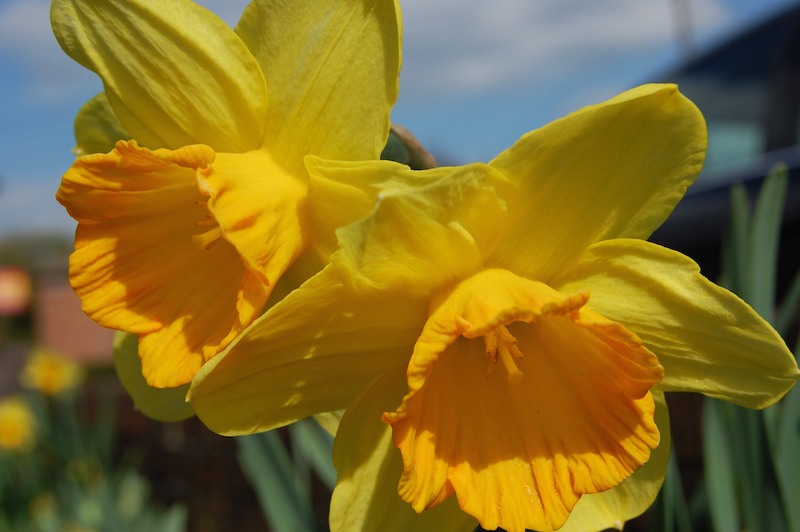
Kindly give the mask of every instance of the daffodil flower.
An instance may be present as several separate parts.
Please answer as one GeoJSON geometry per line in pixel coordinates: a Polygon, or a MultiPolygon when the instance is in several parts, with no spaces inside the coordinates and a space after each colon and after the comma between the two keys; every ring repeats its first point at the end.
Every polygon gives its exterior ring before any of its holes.
{"type": "Polygon", "coordinates": [[[109,137],[128,133],[109,153],[80,156],[65,174],[57,197],[78,223],[69,276],[87,314],[101,325],[139,335],[139,352],[146,381],[154,387],[174,387],[189,382],[197,370],[258,316],[277,283],[291,266],[299,282],[320,269],[336,246],[334,229],[370,211],[377,191],[368,183],[343,183],[308,176],[303,162],[307,154],[346,160],[378,159],[388,134],[390,110],[397,96],[400,55],[398,8],[393,0],[317,1],[299,7],[290,2],[255,0],[247,8],[234,31],[209,11],[187,0],[137,0],[125,1],[54,0],[50,13],[58,42],[73,59],[100,75],[105,94],[90,102],[78,118],[79,151],[105,145],[109,137]]]}
{"type": "Polygon", "coordinates": [[[83,367],[77,362],[47,348],[41,347],[34,350],[24,367],[21,376],[21,383],[29,388],[34,389],[48,396],[57,396],[70,392],[82,384],[85,377],[83,367]]]}
{"type": "MultiPolygon", "coordinates": [[[[700,112],[671,85],[645,85],[532,131],[489,163],[422,171],[436,182],[419,189],[384,194],[372,215],[339,231],[340,246],[330,265],[272,308],[194,378],[189,397],[198,416],[214,431],[231,435],[267,430],[318,412],[347,408],[337,432],[333,458],[340,475],[330,510],[333,530],[470,530],[478,521],[485,529],[590,530],[616,526],[644,511],[653,501],[663,479],[669,452],[669,424],[663,391],[693,391],[760,409],[779,399],[799,377],[795,361],[775,331],[739,298],[703,277],[693,260],[645,240],[668,216],[702,167],[706,145],[706,128],[700,112]]],[[[370,170],[399,180],[411,170],[389,162],[340,163],[314,159],[308,162],[311,174],[339,178],[370,170]]]]}
{"type": "Polygon", "coordinates": [[[0,455],[4,452],[10,453],[30,450],[36,442],[36,427],[35,416],[28,402],[21,396],[16,395],[0,399],[0,455]]]}

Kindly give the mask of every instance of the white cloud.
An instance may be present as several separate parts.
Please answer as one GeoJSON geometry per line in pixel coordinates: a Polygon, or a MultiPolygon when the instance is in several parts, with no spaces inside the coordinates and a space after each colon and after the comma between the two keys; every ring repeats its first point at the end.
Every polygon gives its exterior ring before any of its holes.
{"type": "MultiPolygon", "coordinates": [[[[675,36],[672,0],[528,0],[401,0],[404,18],[404,97],[419,98],[478,92],[546,79],[556,80],[567,73],[594,65],[612,56],[667,45],[675,36]]],[[[101,87],[95,76],[75,63],[62,52],[49,27],[49,0],[10,0],[0,4],[0,53],[15,61],[29,78],[29,97],[47,101],[64,101],[78,94],[90,95],[101,87]]],[[[695,0],[691,3],[694,28],[698,34],[723,24],[729,16],[720,0],[695,0]]],[[[216,13],[230,25],[235,25],[248,0],[200,0],[201,4],[216,13]]]]}
{"type": "Polygon", "coordinates": [[[25,91],[26,98],[49,103],[64,101],[81,94],[91,94],[99,89],[99,83],[94,75],[67,57],[60,48],[50,28],[49,15],[50,2],[46,0],[13,0],[0,4],[0,54],[6,57],[18,67],[24,78],[16,81],[27,84],[30,90],[25,91]]]}
{"type": "MultiPolygon", "coordinates": [[[[0,54],[12,62],[22,75],[22,79],[14,80],[26,84],[29,88],[25,93],[31,100],[44,103],[55,103],[67,101],[77,96],[90,96],[102,89],[96,75],[75,62],[62,51],[52,32],[49,15],[50,0],[8,0],[0,3],[0,54]]],[[[247,0],[204,0],[199,2],[216,13],[230,25],[234,25],[247,4],[247,0]]],[[[17,73],[6,72],[3,77],[12,76],[17,77],[17,73]]]]}
{"type": "MultiPolygon", "coordinates": [[[[601,2],[594,0],[498,0],[491,2],[484,0],[406,0],[404,6],[404,94],[415,99],[437,93],[444,94],[473,93],[546,79],[558,79],[570,73],[594,66],[617,56],[672,46],[675,38],[675,21],[671,0],[609,0],[601,2]]],[[[692,3],[692,22],[697,34],[718,28],[725,23],[729,15],[720,0],[697,0],[692,3]]]]}

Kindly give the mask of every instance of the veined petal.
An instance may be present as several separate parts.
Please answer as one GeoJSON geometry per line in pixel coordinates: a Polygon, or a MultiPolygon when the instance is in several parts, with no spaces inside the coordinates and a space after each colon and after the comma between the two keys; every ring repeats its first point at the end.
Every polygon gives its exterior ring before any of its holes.
{"type": "Polygon", "coordinates": [[[185,145],[201,143],[211,145],[216,151],[239,152],[257,148],[262,143],[267,105],[266,83],[258,64],[237,35],[217,16],[188,0],[133,0],[122,2],[75,0],[55,0],[51,7],[51,20],[54,32],[62,48],[75,60],[101,77],[111,106],[125,129],[145,147],[176,149],[185,145]]]}
{"type": "Polygon", "coordinates": [[[268,310],[230,346],[228,350],[205,365],[194,379],[188,397],[197,415],[211,430],[226,435],[239,435],[259,432],[287,424],[315,413],[342,409],[376,376],[392,368],[403,368],[415,337],[423,325],[427,300],[400,292],[375,292],[354,297],[352,289],[343,283],[341,273],[329,266],[268,310]]]}
{"type": "Polygon", "coordinates": [[[57,198],[78,222],[74,252],[70,259],[70,282],[81,299],[84,312],[104,326],[140,335],[139,350],[145,376],[152,387],[174,387],[189,382],[200,365],[215,354],[255,317],[266,299],[266,290],[244,266],[234,247],[221,239],[204,251],[195,244],[193,236],[212,230],[216,223],[205,208],[195,181],[196,168],[204,168],[214,160],[214,152],[206,146],[191,146],[175,151],[141,149],[133,142],[119,142],[115,150],[106,155],[92,155],[79,158],[64,176],[57,198]]]}
{"type": "MultiPolygon", "coordinates": [[[[380,194],[378,204],[371,215],[338,231],[340,247],[331,260],[344,265],[354,274],[354,283],[358,286],[408,290],[429,294],[469,275],[480,267],[502,233],[509,209],[507,199],[513,197],[514,186],[486,165],[478,163],[456,168],[438,168],[416,172],[419,180],[440,178],[428,186],[391,188],[380,194]]],[[[394,163],[383,163],[385,179],[401,182],[412,171],[394,163]],[[395,168],[394,174],[385,170],[395,168]]]]}
{"type": "Polygon", "coordinates": [[[418,514],[397,494],[397,483],[403,471],[402,454],[393,446],[390,427],[381,421],[381,413],[396,407],[406,390],[403,368],[396,368],[373,381],[349,406],[342,420],[335,440],[333,458],[338,474],[338,481],[331,500],[330,527],[333,532],[359,531],[364,532],[402,532],[414,530],[447,531],[473,531],[477,525],[475,519],[460,510],[454,497],[431,510],[418,514]]]}
{"type": "Polygon", "coordinates": [[[519,186],[520,203],[512,227],[494,256],[495,263],[530,278],[548,280],[571,262],[576,255],[594,242],[617,237],[647,238],[668,216],[701,169],[706,149],[706,131],[703,117],[694,105],[679,93],[675,85],[645,85],[624,93],[604,103],[585,108],[525,135],[510,149],[502,153],[489,164],[519,186]]]}
{"type": "Polygon", "coordinates": [[[740,298],[703,277],[697,264],[682,254],[645,241],[619,239],[598,243],[591,247],[553,283],[561,291],[590,290],[592,294],[591,307],[604,315],[621,323],[641,337],[649,349],[656,353],[665,369],[664,390],[698,392],[752,408],[763,408],[779,400],[798,379],[798,369],[794,357],[774,329],[740,298]]]}
{"type": "Polygon", "coordinates": [[[616,487],[650,458],[650,451],[658,445],[660,435],[653,419],[654,403],[649,391],[664,373],[662,367],[634,334],[583,306],[588,298],[585,292],[568,298],[541,283],[521,278],[505,270],[484,270],[433,299],[433,312],[416,344],[408,370],[409,391],[398,410],[383,417],[393,428],[393,440],[402,452],[405,467],[399,488],[400,495],[418,511],[437,505],[454,491],[463,510],[476,517],[484,528],[554,530],[563,525],[580,496],[616,487]]]}
{"type": "Polygon", "coordinates": [[[328,158],[347,160],[378,159],[388,136],[390,110],[397,97],[400,62],[400,19],[398,6],[394,0],[320,0],[298,7],[295,3],[257,0],[249,4],[235,30],[254,54],[270,84],[270,105],[267,116],[269,127],[266,132],[265,145],[281,163],[293,170],[303,171],[303,155],[313,154],[328,158]]]}
{"type": "Polygon", "coordinates": [[[75,120],[74,129],[76,140],[75,154],[79,156],[95,153],[106,153],[114,149],[117,141],[130,139],[131,137],[124,129],[111,108],[104,91],[91,99],[79,110],[75,120]]]}
{"type": "Polygon", "coordinates": [[[242,154],[219,154],[211,165],[199,171],[197,175],[199,189],[209,197],[207,207],[216,220],[225,239],[235,246],[243,260],[264,286],[274,286],[282,274],[307,247],[312,237],[306,212],[307,184],[287,173],[265,151],[257,150],[242,154]]]}
{"type": "Polygon", "coordinates": [[[444,172],[440,171],[426,172],[411,171],[407,166],[392,162],[379,160],[366,162],[338,161],[323,159],[313,156],[307,156],[305,160],[309,176],[309,206],[311,223],[313,227],[314,243],[317,253],[327,261],[337,246],[336,229],[350,224],[370,214],[376,207],[381,197],[415,186],[419,187],[430,184],[441,178],[444,172]]]}
{"type": "Polygon", "coordinates": [[[622,530],[625,522],[642,514],[653,504],[663,483],[670,456],[670,433],[669,414],[663,392],[656,386],[651,392],[655,402],[655,420],[660,432],[660,441],[658,447],[651,452],[650,460],[619,485],[606,491],[582,496],[572,511],[566,523],[558,532],[585,532],[606,530],[610,528],[622,530]]]}

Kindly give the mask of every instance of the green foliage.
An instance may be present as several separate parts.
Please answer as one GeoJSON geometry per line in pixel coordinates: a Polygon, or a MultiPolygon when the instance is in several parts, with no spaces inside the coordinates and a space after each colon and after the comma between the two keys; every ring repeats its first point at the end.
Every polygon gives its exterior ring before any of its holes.
{"type": "MultiPolygon", "coordinates": [[[[782,530],[800,532],[800,387],[795,386],[779,403],[762,411],[753,411],[713,399],[705,399],[703,414],[704,479],[700,487],[690,500],[691,523],[687,526],[655,528],[659,530],[677,530],[704,529],[709,522],[714,530],[721,532],[744,530],[755,532],[782,530]]],[[[735,185],[731,191],[731,228],[723,252],[723,284],[744,299],[786,339],[800,303],[800,271],[795,277],[782,301],[782,306],[776,311],[778,296],[776,292],[778,256],[782,215],[788,183],[786,167],[777,165],[768,175],[753,207],[743,186],[735,185]]],[[[662,514],[680,515],[686,512],[687,502],[671,493],[669,476],[659,502],[662,514]]]]}
{"type": "Polygon", "coordinates": [[[124,465],[118,466],[113,456],[114,402],[107,399],[97,401],[94,419],[90,421],[80,414],[87,411],[87,397],[79,389],[69,393],[51,397],[30,389],[25,396],[34,414],[36,426],[36,442],[33,448],[4,453],[0,451],[0,531],[38,531],[45,532],[67,530],[159,531],[174,532],[185,530],[188,516],[185,507],[176,505],[164,511],[152,506],[149,499],[150,487],[146,479],[138,473],[132,460],[123,460],[124,465]]]}
{"type": "Polygon", "coordinates": [[[194,412],[185,399],[189,388],[189,384],[173,388],[155,388],[148,385],[143,375],[142,370],[141,360],[138,354],[138,336],[134,334],[118,331],[114,338],[113,355],[115,368],[121,383],[134,402],[135,408],[150,418],[165,422],[174,422],[183,420],[194,416],[194,412]]]}
{"type": "Polygon", "coordinates": [[[337,475],[331,461],[333,437],[313,419],[309,418],[295,423],[283,431],[274,431],[237,438],[239,449],[239,460],[245,473],[256,491],[263,512],[272,530],[292,530],[313,531],[327,529],[315,519],[313,499],[313,482],[317,478],[329,492],[333,489],[337,475]]]}

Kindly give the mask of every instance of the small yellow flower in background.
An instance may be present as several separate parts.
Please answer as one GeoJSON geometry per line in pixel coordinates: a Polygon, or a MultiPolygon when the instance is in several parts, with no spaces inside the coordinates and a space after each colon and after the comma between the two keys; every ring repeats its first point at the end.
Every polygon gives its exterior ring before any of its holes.
{"type": "MultiPolygon", "coordinates": [[[[420,172],[436,182],[417,189],[386,192],[371,216],[338,231],[340,246],[330,265],[265,313],[221,355],[200,369],[188,395],[198,416],[214,431],[232,436],[271,429],[318,412],[347,408],[337,432],[333,457],[339,476],[331,507],[332,530],[472,530],[476,520],[485,528],[588,531],[616,527],[647,509],[662,486],[671,444],[664,391],[695,391],[753,408],[763,408],[777,401],[799,378],[796,361],[776,332],[741,299],[703,277],[693,260],[645,240],[669,215],[702,167],[706,146],[706,125],[698,110],[671,85],[645,85],[532,131],[489,163],[420,172]]],[[[369,172],[403,180],[413,171],[389,162],[343,163],[310,158],[310,174],[346,180],[348,174],[369,172]]]]}
{"type": "Polygon", "coordinates": [[[40,348],[35,350],[26,363],[21,375],[21,379],[24,386],[37,390],[48,396],[55,396],[73,390],[82,384],[85,376],[82,366],[75,361],[46,348],[40,348]]]}
{"type": "Polygon", "coordinates": [[[14,396],[0,400],[0,450],[8,452],[23,451],[30,448],[34,444],[36,436],[34,415],[28,404],[22,397],[14,396]]]}
{"type": "Polygon", "coordinates": [[[370,212],[377,192],[368,176],[345,183],[309,177],[303,161],[308,153],[340,160],[378,159],[389,132],[389,112],[397,96],[400,55],[398,8],[393,0],[318,1],[298,9],[294,2],[255,0],[248,6],[235,30],[203,8],[187,0],[135,0],[124,2],[54,0],[50,13],[54,32],[66,54],[101,76],[105,92],[87,104],[77,118],[78,152],[111,151],[79,157],[63,178],[57,197],[78,224],[69,277],[86,313],[101,325],[139,335],[138,349],[146,382],[155,387],[176,387],[189,382],[197,370],[258,316],[279,280],[288,272],[293,286],[322,268],[336,245],[334,230],[370,212]]]}

